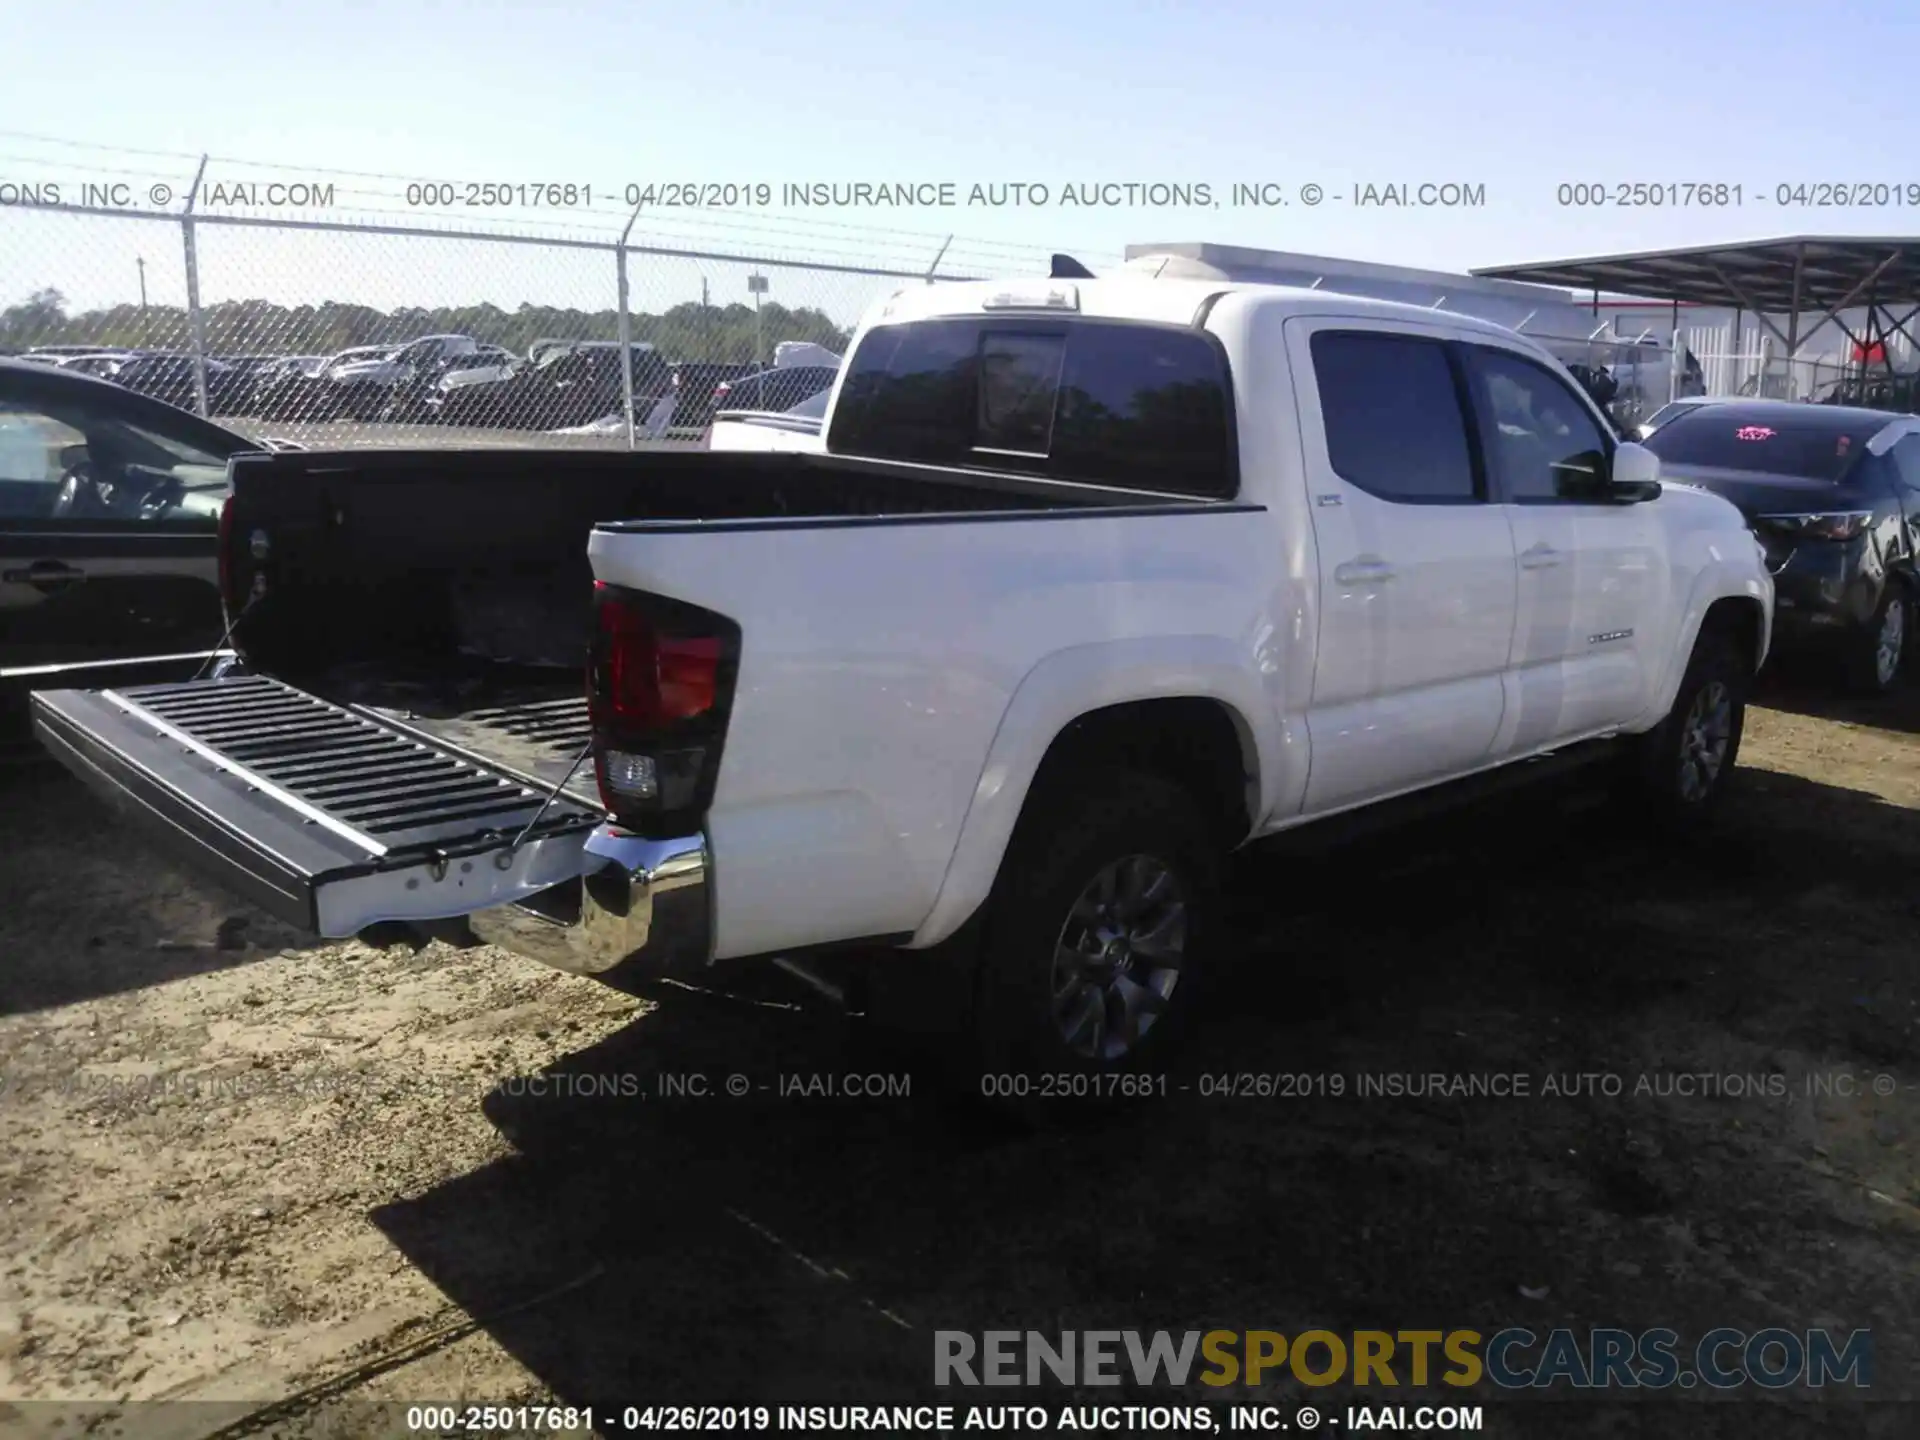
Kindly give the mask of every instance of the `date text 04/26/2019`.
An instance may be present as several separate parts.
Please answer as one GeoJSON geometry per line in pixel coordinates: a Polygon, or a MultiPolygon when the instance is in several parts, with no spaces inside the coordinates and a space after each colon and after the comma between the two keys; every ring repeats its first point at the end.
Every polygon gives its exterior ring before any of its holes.
{"type": "Polygon", "coordinates": [[[406,1412],[406,1430],[415,1433],[502,1435],[700,1433],[755,1435],[817,1432],[898,1434],[979,1431],[1030,1433],[1073,1431],[1213,1434],[1279,1432],[1308,1433],[1328,1429],[1480,1433],[1484,1427],[1483,1405],[1393,1405],[1345,1407],[1344,1420],[1313,1405],[1234,1405],[1221,1410],[1205,1405],[1026,1405],[976,1406],[879,1404],[748,1406],[659,1405],[612,1407],[473,1406],[411,1405],[406,1412]]]}
{"type": "Polygon", "coordinates": [[[1755,205],[1817,209],[1862,208],[1920,208],[1920,182],[1783,181],[1766,186],[1727,182],[1615,182],[1592,180],[1557,184],[1554,200],[1562,208],[1736,208],[1755,205]]]}

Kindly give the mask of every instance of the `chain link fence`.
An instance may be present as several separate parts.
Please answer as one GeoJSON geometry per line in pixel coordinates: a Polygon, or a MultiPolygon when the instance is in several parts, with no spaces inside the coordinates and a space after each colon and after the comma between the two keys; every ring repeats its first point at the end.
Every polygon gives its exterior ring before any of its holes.
{"type": "MultiPolygon", "coordinates": [[[[1044,273],[1044,253],[1007,246],[952,250],[933,237],[877,229],[811,237],[802,256],[756,235],[732,241],[673,218],[657,222],[641,237],[344,220],[48,203],[13,195],[0,216],[0,353],[40,352],[35,358],[103,377],[213,418],[243,433],[317,446],[527,444],[625,448],[698,442],[719,407],[786,411],[827,387],[864,308],[900,287],[987,274],[1044,273]]],[[[1707,394],[1818,400],[1865,377],[1838,356],[1784,358],[1768,339],[1737,346],[1725,329],[1682,330],[1678,365],[1671,329],[1625,334],[1558,314],[1520,318],[1515,327],[1552,350],[1628,433],[1676,395],[1707,394]]],[[[1476,314],[1472,297],[1454,297],[1433,307],[1476,314]]]]}
{"type": "Polygon", "coordinates": [[[1717,379],[1710,394],[1812,402],[1867,404],[1878,408],[1909,409],[1914,397],[1913,371],[1888,369],[1882,363],[1866,363],[1833,354],[1787,358],[1775,347],[1768,346],[1735,352],[1702,352],[1701,361],[1717,379]]]}
{"type": "Polygon", "coordinates": [[[1700,393],[1701,381],[1684,344],[1676,366],[1671,334],[1644,333],[1636,335],[1618,335],[1607,325],[1597,325],[1588,333],[1554,333],[1525,319],[1513,327],[1544,346],[1564,365],[1614,420],[1622,434],[1629,434],[1677,395],[1700,393]]]}
{"type": "Polygon", "coordinates": [[[13,204],[0,228],[0,268],[11,303],[0,309],[0,349],[109,379],[255,435],[317,446],[563,444],[624,448],[698,441],[719,407],[786,410],[829,385],[860,315],[870,303],[905,286],[972,277],[940,272],[937,252],[922,269],[591,238],[249,217],[13,204]]]}

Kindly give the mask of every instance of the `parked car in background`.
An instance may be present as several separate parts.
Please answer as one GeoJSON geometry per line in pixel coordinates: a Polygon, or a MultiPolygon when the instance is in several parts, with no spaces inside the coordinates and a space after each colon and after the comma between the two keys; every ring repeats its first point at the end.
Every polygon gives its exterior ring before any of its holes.
{"type": "Polygon", "coordinates": [[[56,363],[63,358],[98,353],[111,347],[103,347],[97,344],[56,344],[30,347],[16,358],[39,363],[56,363]]]}
{"type": "Polygon", "coordinates": [[[1662,477],[1712,491],[1739,506],[1764,547],[1776,589],[1776,631],[1780,648],[1819,647],[1838,653],[1855,688],[1875,694],[1891,689],[1899,678],[1916,615],[1916,550],[1920,550],[1920,419],[1858,408],[1830,407],[1784,401],[1744,400],[1692,406],[1660,425],[1644,444],[1662,460],[1662,477]]]}
{"type": "Polygon", "coordinates": [[[706,448],[719,451],[761,451],[816,452],[824,448],[824,419],[832,392],[829,386],[784,412],[722,410],[717,412],[705,438],[706,448]]]}
{"type": "Polygon", "coordinates": [[[1672,420],[1694,408],[1717,402],[1725,397],[1691,396],[1674,400],[1656,410],[1644,421],[1637,426],[1638,437],[1643,440],[1672,420]]]}
{"type": "Polygon", "coordinates": [[[226,462],[237,454],[271,448],[158,400],[84,375],[34,364],[0,360],[0,745],[25,740],[28,692],[43,685],[106,684],[188,677],[203,667],[223,634],[216,547],[219,509],[227,493],[226,462]]]}
{"type": "Polygon", "coordinates": [[[254,392],[261,376],[280,361],[279,355],[221,355],[215,358],[228,369],[217,400],[211,392],[209,398],[213,414],[234,416],[254,414],[254,392]]]}
{"type": "MultiPolygon", "coordinates": [[[[477,375],[458,381],[449,375],[431,405],[441,422],[472,427],[523,430],[553,430],[582,425],[618,412],[624,425],[622,368],[617,342],[576,342],[542,346],[537,359],[521,364],[501,379],[477,375]]],[[[634,344],[630,356],[636,408],[644,413],[657,397],[671,389],[672,369],[651,344],[634,344]]]]}
{"type": "Polygon", "coordinates": [[[316,393],[316,383],[327,363],[328,357],[315,355],[283,356],[257,372],[252,379],[249,396],[249,414],[263,418],[293,420],[308,418],[301,410],[301,401],[316,393]]]}
{"type": "Polygon", "coordinates": [[[120,350],[58,356],[46,362],[54,367],[99,378],[108,378],[117,366],[138,356],[139,352],[120,350]]]}
{"type": "Polygon", "coordinates": [[[451,359],[473,355],[479,349],[477,342],[465,335],[439,335],[423,337],[392,348],[383,354],[330,365],[325,376],[334,388],[331,407],[336,417],[369,420],[380,419],[399,392],[407,385],[417,382],[424,371],[435,371],[451,359]]]}
{"type": "Polygon", "coordinates": [[[439,421],[441,408],[438,402],[448,384],[476,383],[509,377],[522,362],[514,353],[496,345],[479,344],[470,352],[443,354],[412,365],[390,390],[388,402],[380,418],[391,423],[433,423],[439,421]]]}
{"type": "Polygon", "coordinates": [[[796,366],[761,371],[716,384],[711,400],[711,410],[705,423],[711,423],[713,415],[724,409],[777,413],[830,389],[839,372],[836,366],[796,366]]]}
{"type": "Polygon", "coordinates": [[[440,374],[436,383],[442,387],[477,383],[508,378],[527,360],[502,346],[481,345],[473,355],[450,360],[440,374]]]}
{"type": "Polygon", "coordinates": [[[325,357],[287,357],[261,377],[254,387],[255,414],[265,418],[310,422],[339,419],[341,390],[329,377],[333,371],[390,355],[395,347],[385,345],[352,347],[325,357]]]}
{"type": "MultiPolygon", "coordinates": [[[[104,366],[100,376],[129,389],[187,410],[198,408],[197,366],[193,355],[174,352],[147,352],[104,366]]],[[[241,375],[225,363],[210,358],[203,360],[208,408],[211,413],[227,413],[230,400],[241,375]]]]}
{"type": "Polygon", "coordinates": [[[713,398],[719,385],[759,372],[764,367],[753,364],[697,361],[680,363],[673,367],[671,388],[675,397],[675,404],[667,422],[666,433],[701,432],[711,423],[714,410],[713,398]]]}
{"type": "MultiPolygon", "coordinates": [[[[711,390],[702,397],[697,389],[678,409],[672,420],[673,429],[705,430],[719,409],[749,409],[762,412],[781,412],[831,386],[841,364],[841,356],[814,342],[785,341],[775,344],[771,364],[734,367],[711,375],[711,390]]],[[[681,384],[684,393],[695,378],[683,369],[681,384]]]]}

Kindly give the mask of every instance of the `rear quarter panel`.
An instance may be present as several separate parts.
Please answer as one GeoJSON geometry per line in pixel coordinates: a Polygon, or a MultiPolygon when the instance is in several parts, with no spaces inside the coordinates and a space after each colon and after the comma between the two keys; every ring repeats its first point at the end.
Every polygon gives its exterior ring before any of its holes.
{"type": "Polygon", "coordinates": [[[708,825],[715,865],[716,955],[723,958],[868,936],[911,934],[929,944],[958,925],[985,894],[1032,774],[1059,729],[1089,708],[1166,693],[1211,695],[1229,706],[1256,748],[1263,795],[1283,786],[1286,758],[1277,727],[1283,641],[1264,583],[1271,546],[1265,512],[1237,507],[1204,514],[724,527],[596,531],[589,549],[598,579],[678,598],[733,617],[744,631],[738,688],[708,825]]]}

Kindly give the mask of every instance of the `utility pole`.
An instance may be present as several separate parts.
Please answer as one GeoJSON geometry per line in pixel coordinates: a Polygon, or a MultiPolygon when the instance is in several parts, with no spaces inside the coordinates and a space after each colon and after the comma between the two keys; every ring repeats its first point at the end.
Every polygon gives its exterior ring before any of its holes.
{"type": "Polygon", "coordinates": [[[754,297],[755,311],[755,356],[756,370],[762,372],[757,382],[759,393],[757,408],[764,408],[765,403],[764,390],[765,385],[764,372],[765,365],[761,305],[761,297],[768,291],[768,278],[756,272],[749,277],[748,288],[754,297]]]}
{"type": "Polygon", "coordinates": [[[144,271],[145,267],[144,257],[137,257],[136,262],[139,278],[140,306],[140,328],[142,347],[150,345],[150,329],[147,294],[144,271]]]}

